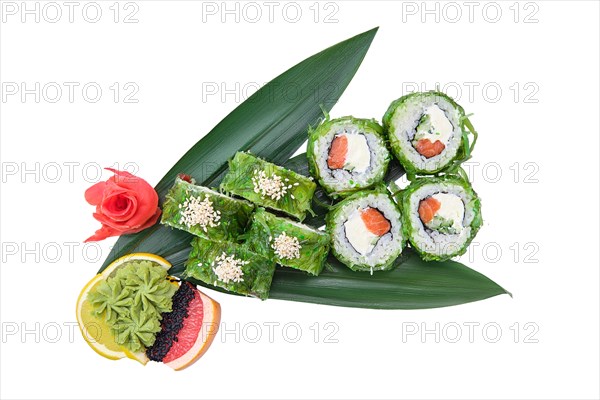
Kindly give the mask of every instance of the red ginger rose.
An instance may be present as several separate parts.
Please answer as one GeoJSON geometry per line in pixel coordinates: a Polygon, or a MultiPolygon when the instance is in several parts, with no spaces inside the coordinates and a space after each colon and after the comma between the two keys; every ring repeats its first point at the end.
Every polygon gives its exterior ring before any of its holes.
{"type": "Polygon", "coordinates": [[[155,224],[160,216],[161,211],[158,207],[158,196],[155,190],[144,180],[125,171],[120,171],[110,168],[105,168],[115,174],[105,182],[98,182],[85,191],[85,200],[96,207],[96,211],[93,215],[95,219],[102,223],[102,227],[92,236],[84,242],[104,240],[108,237],[139,232],[155,224]]]}

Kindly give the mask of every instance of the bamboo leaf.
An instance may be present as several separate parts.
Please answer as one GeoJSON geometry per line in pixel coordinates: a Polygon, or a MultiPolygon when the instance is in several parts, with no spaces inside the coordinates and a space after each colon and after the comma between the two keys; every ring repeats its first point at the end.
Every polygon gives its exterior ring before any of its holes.
{"type": "MultiPolygon", "coordinates": [[[[512,295],[493,281],[474,270],[458,262],[453,261],[437,262],[425,262],[408,247],[398,261],[399,266],[391,271],[379,271],[375,273],[352,271],[332,256],[327,259],[328,265],[318,277],[309,275],[302,271],[289,268],[277,267],[268,298],[337,306],[376,309],[423,309],[445,307],[477,301],[503,294],[512,295]]],[[[175,276],[181,277],[184,268],[179,265],[169,272],[175,276]]],[[[222,292],[226,291],[193,279],[193,283],[222,292]]],[[[180,262],[185,262],[187,255],[180,262]]]]}
{"type": "MultiPolygon", "coordinates": [[[[306,141],[308,126],[317,124],[324,111],[329,111],[337,101],[357,71],[378,29],[374,28],[322,51],[299,63],[264,86],[229,114],[178,161],[155,187],[162,201],[178,173],[185,173],[194,177],[203,186],[217,186],[227,171],[227,161],[239,150],[247,150],[272,162],[281,165],[306,141]]],[[[179,232],[158,224],[139,233],[120,237],[102,266],[101,271],[118,257],[133,252],[152,252],[160,255],[172,262],[178,253],[188,248],[192,237],[187,233],[179,232]]]]}
{"type": "Polygon", "coordinates": [[[292,269],[278,268],[271,287],[270,298],[349,307],[381,309],[424,309],[451,306],[481,300],[498,295],[510,293],[488,278],[458,262],[453,261],[439,262],[426,262],[410,249],[406,249],[402,258],[406,258],[398,267],[390,271],[379,271],[375,273],[351,271],[332,256],[328,259],[329,265],[317,278],[292,269]]]}

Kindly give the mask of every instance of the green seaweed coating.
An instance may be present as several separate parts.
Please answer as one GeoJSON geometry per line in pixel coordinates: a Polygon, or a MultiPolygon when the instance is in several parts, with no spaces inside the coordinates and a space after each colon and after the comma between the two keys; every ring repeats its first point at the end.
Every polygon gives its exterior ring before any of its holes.
{"type": "Polygon", "coordinates": [[[426,92],[417,92],[408,94],[397,99],[392,102],[385,113],[382,119],[383,125],[389,141],[390,146],[394,155],[404,168],[410,178],[418,174],[423,174],[430,175],[445,171],[455,166],[457,162],[459,163],[465,160],[470,156],[470,152],[467,133],[466,124],[468,121],[463,108],[447,95],[438,91],[430,91],[426,92]],[[405,107],[408,100],[416,97],[423,98],[436,97],[443,98],[451,104],[459,114],[460,128],[463,133],[461,139],[461,143],[455,156],[434,170],[428,170],[422,169],[417,166],[407,157],[400,141],[394,133],[398,128],[392,122],[395,113],[405,107]]]}
{"type": "Polygon", "coordinates": [[[329,212],[326,217],[326,227],[331,237],[332,243],[331,250],[335,257],[353,271],[382,271],[394,269],[397,265],[393,262],[401,255],[406,243],[406,235],[402,226],[397,232],[400,237],[397,248],[390,252],[389,256],[385,259],[373,265],[369,265],[355,262],[338,250],[335,244],[334,229],[335,225],[344,218],[343,207],[356,200],[371,195],[384,195],[390,206],[397,214],[398,221],[401,225],[401,210],[393,199],[385,186],[381,184],[376,186],[374,189],[357,192],[336,204],[329,212]]]}
{"type": "MultiPolygon", "coordinates": [[[[481,212],[481,201],[469,182],[459,177],[448,175],[438,177],[425,177],[419,178],[414,181],[399,194],[398,198],[401,205],[403,217],[403,226],[407,236],[412,246],[420,255],[423,260],[428,261],[446,261],[453,257],[463,255],[481,227],[483,223],[481,212]],[[410,214],[410,197],[420,188],[426,185],[439,185],[444,184],[456,185],[462,187],[470,198],[470,200],[465,206],[465,210],[472,210],[474,216],[472,221],[469,226],[471,228],[469,236],[464,245],[460,248],[456,248],[456,251],[443,255],[435,254],[423,246],[416,240],[415,235],[419,228],[412,225],[410,214]]],[[[420,218],[418,223],[421,223],[420,218]]]]}
{"type": "Polygon", "coordinates": [[[275,269],[275,262],[248,249],[246,245],[229,242],[217,242],[198,237],[193,239],[191,252],[185,266],[184,277],[197,279],[205,283],[219,287],[235,293],[266,299],[268,295],[275,269]],[[220,279],[215,270],[218,266],[217,258],[224,255],[246,263],[241,266],[242,280],[238,282],[231,281],[225,282],[220,279]]]}
{"type": "Polygon", "coordinates": [[[307,157],[309,164],[311,174],[332,198],[342,197],[346,197],[360,190],[367,189],[372,187],[383,180],[388,169],[389,162],[391,158],[389,151],[383,162],[382,166],[377,171],[376,175],[363,185],[356,182],[352,182],[350,187],[344,190],[337,190],[329,185],[325,182],[323,173],[316,162],[317,156],[315,148],[320,138],[325,136],[333,129],[337,126],[352,125],[358,128],[359,131],[370,133],[380,139],[380,143],[383,148],[387,149],[387,145],[383,127],[374,119],[361,119],[347,116],[324,121],[314,129],[309,130],[309,137],[307,147],[307,157]]]}
{"type": "Polygon", "coordinates": [[[191,184],[177,177],[175,183],[167,194],[163,207],[163,212],[161,222],[163,224],[186,231],[197,236],[212,240],[228,240],[233,241],[246,229],[248,222],[255,206],[247,201],[232,198],[204,187],[191,184]],[[182,222],[182,214],[184,202],[192,197],[197,197],[201,200],[208,198],[212,204],[214,210],[219,212],[220,218],[215,226],[206,226],[206,230],[198,224],[189,226],[182,222]]]}
{"type": "Polygon", "coordinates": [[[312,179],[271,163],[245,152],[237,152],[233,159],[229,161],[229,170],[221,184],[221,189],[244,198],[258,205],[281,211],[302,221],[310,208],[312,199],[316,186],[312,179]],[[262,193],[255,183],[260,172],[264,172],[266,178],[270,180],[280,179],[281,184],[285,186],[285,192],[279,199],[262,193]]]}
{"type": "Polygon", "coordinates": [[[245,236],[249,248],[253,251],[275,261],[281,265],[308,272],[313,275],[319,275],[323,268],[329,249],[330,236],[326,232],[317,230],[311,227],[300,224],[286,218],[278,217],[266,211],[262,208],[258,208],[252,217],[250,229],[245,236]],[[276,254],[274,247],[275,239],[279,237],[283,232],[285,236],[297,239],[299,246],[298,257],[281,257],[276,254]]]}

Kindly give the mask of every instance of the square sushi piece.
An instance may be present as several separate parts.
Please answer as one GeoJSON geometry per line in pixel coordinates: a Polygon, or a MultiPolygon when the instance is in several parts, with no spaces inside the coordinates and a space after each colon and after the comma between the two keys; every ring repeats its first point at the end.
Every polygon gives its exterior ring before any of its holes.
{"type": "Polygon", "coordinates": [[[247,245],[253,251],[272,259],[280,265],[301,270],[313,275],[319,275],[322,270],[329,251],[330,238],[329,234],[286,218],[276,216],[266,211],[262,208],[258,208],[251,220],[251,227],[246,235],[247,245]]]}
{"type": "Polygon", "coordinates": [[[283,212],[302,221],[310,208],[316,185],[312,179],[271,163],[245,152],[238,152],[229,163],[229,171],[221,184],[221,188],[227,192],[235,194],[261,206],[283,212]]]}
{"type": "Polygon", "coordinates": [[[270,288],[275,270],[275,262],[252,251],[246,245],[229,242],[217,242],[198,237],[192,241],[192,249],[189,256],[184,274],[185,278],[193,278],[211,285],[219,287],[235,293],[264,299],[268,298],[270,288]]]}
{"type": "Polygon", "coordinates": [[[177,177],[175,183],[168,193],[163,205],[162,224],[177,228],[207,239],[216,240],[235,240],[246,228],[254,208],[253,204],[243,200],[235,199],[207,188],[189,183],[177,177]]]}

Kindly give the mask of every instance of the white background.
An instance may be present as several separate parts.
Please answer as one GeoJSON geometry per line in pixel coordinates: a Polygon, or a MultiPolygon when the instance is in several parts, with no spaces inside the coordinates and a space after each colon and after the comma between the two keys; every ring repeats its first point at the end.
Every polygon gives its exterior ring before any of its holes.
{"type": "MultiPolygon", "coordinates": [[[[98,2],[103,14],[97,23],[87,22],[82,14],[85,1],[78,4],[69,23],[68,7],[59,1],[62,19],[52,24],[56,11],[39,2],[39,23],[34,14],[22,16],[22,3],[2,4],[1,49],[1,142],[2,174],[1,210],[2,256],[1,279],[1,397],[6,398],[201,398],[228,397],[581,398],[599,398],[598,147],[599,4],[595,2],[474,3],[365,2],[296,3],[283,14],[284,3],[277,3],[270,22],[267,4],[257,2],[263,18],[254,24],[255,10],[238,3],[239,14],[223,15],[222,3],[135,1],[133,6],[120,3],[117,24],[111,2],[98,2]],[[462,103],[480,133],[470,176],[483,201],[485,224],[464,263],[489,276],[514,294],[456,307],[421,311],[386,311],[351,309],[269,300],[264,302],[209,292],[222,306],[223,329],[208,353],[190,369],[176,373],[160,363],[143,367],[132,361],[110,361],[96,355],[73,328],[75,301],[82,286],[94,275],[115,239],[103,241],[99,247],[83,247],[81,242],[99,227],[82,195],[97,180],[97,166],[127,166],[154,185],[179,157],[257,87],[311,54],[375,26],[381,27],[361,68],[331,114],[381,118],[389,103],[418,84],[433,90],[437,83],[462,103]],[[31,90],[36,82],[61,84],[63,95],[55,104],[51,84],[37,103],[34,95],[6,94],[23,83],[31,90]],[[92,81],[104,91],[96,104],[84,99],[81,88],[92,81]],[[64,82],[78,82],[71,103],[64,82]],[[136,103],[126,103],[124,96],[137,86],[136,103]],[[121,90],[116,103],[110,87],[117,81],[121,90]],[[123,18],[135,10],[136,23],[124,23],[123,18]],[[268,323],[278,323],[269,343],[268,323]],[[299,22],[292,23],[297,7],[302,12],[299,22]],[[294,344],[297,326],[303,335],[294,344]],[[253,344],[259,326],[263,335],[253,344]]],[[[87,6],[87,19],[94,19],[94,9],[87,6]]]]}

